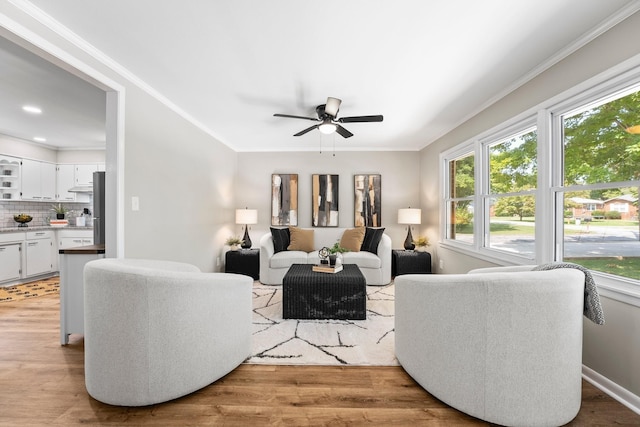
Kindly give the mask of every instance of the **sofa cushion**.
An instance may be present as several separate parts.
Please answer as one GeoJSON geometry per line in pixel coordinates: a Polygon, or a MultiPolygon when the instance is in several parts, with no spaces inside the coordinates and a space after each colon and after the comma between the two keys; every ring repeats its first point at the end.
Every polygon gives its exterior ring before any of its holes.
{"type": "Polygon", "coordinates": [[[297,251],[312,252],[314,249],[314,230],[303,229],[296,227],[289,227],[290,235],[290,243],[288,247],[288,251],[297,251]]]}
{"type": "Polygon", "coordinates": [[[380,258],[376,255],[367,251],[360,251],[356,252],[351,252],[343,253],[343,264],[357,264],[361,268],[367,268],[378,269],[382,267],[382,262],[380,258]]]}
{"type": "Polygon", "coordinates": [[[276,228],[272,227],[270,228],[273,240],[274,248],[274,252],[277,253],[282,251],[286,251],[290,243],[290,233],[289,228],[276,228]]]}
{"type": "Polygon", "coordinates": [[[340,241],[340,246],[350,251],[355,252],[360,251],[364,239],[365,233],[365,227],[357,227],[353,229],[348,229],[344,231],[340,241]]]}
{"type": "Polygon", "coordinates": [[[364,239],[362,245],[360,249],[362,251],[367,251],[377,255],[377,249],[385,229],[386,228],[375,228],[367,227],[365,233],[364,239]]]}
{"type": "Polygon", "coordinates": [[[269,260],[269,264],[270,268],[288,268],[294,264],[306,264],[308,261],[308,253],[301,251],[290,251],[282,251],[273,255],[269,260]]]}

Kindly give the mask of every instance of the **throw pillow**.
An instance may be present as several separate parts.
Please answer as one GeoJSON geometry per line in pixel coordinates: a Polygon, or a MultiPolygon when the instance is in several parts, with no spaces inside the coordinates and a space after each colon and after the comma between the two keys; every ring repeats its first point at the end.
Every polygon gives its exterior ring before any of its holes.
{"type": "Polygon", "coordinates": [[[312,252],[314,249],[314,230],[307,230],[296,227],[290,227],[290,243],[287,250],[292,250],[308,252],[312,252]]]}
{"type": "Polygon", "coordinates": [[[361,249],[365,234],[365,227],[357,227],[357,228],[345,230],[340,241],[340,246],[350,251],[355,252],[360,251],[361,249]]]}
{"type": "Polygon", "coordinates": [[[365,233],[364,239],[360,251],[367,251],[372,253],[377,254],[377,249],[385,229],[386,228],[373,228],[367,227],[365,233]]]}
{"type": "Polygon", "coordinates": [[[274,245],[274,252],[277,253],[282,251],[286,251],[290,243],[290,233],[289,228],[276,228],[270,227],[274,245]]]}

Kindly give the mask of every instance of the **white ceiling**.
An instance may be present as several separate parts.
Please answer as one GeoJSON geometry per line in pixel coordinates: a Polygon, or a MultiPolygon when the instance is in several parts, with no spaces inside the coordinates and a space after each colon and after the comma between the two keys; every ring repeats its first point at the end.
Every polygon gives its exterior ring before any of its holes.
{"type": "MultiPolygon", "coordinates": [[[[384,114],[384,122],[344,124],[355,136],[346,140],[337,135],[323,136],[322,144],[336,144],[336,150],[419,150],[569,53],[597,33],[640,9],[638,0],[441,0],[364,0],[311,2],[300,0],[255,1],[169,0],[30,0],[32,4],[87,42],[87,50],[108,55],[114,68],[128,73],[195,123],[237,151],[317,150],[322,136],[317,130],[300,137],[291,136],[314,123],[302,120],[272,117],[278,113],[315,117],[315,107],[329,96],[343,99],[339,116],[384,114]]],[[[82,99],[70,98],[71,108],[86,112],[82,99]]],[[[31,5],[25,1],[16,1],[16,5],[31,5]]]]}
{"type": "Polygon", "coordinates": [[[105,123],[106,97],[105,92],[0,36],[0,133],[33,142],[33,138],[42,137],[46,139],[42,144],[55,148],[67,149],[76,148],[105,148],[105,123]],[[29,114],[21,108],[26,105],[37,107],[43,111],[39,114],[29,114]]]}

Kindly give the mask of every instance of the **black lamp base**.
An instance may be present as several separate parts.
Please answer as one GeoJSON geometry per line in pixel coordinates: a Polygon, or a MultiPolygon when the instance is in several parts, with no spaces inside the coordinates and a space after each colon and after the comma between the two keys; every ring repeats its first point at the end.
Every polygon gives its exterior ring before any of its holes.
{"type": "Polygon", "coordinates": [[[410,226],[408,226],[408,233],[404,243],[404,246],[405,250],[413,250],[415,247],[415,243],[414,245],[410,226]]]}
{"type": "Polygon", "coordinates": [[[249,236],[248,231],[248,227],[249,226],[245,225],[245,232],[243,237],[243,241],[241,245],[241,248],[244,249],[250,249],[252,245],[252,242],[249,236]]]}

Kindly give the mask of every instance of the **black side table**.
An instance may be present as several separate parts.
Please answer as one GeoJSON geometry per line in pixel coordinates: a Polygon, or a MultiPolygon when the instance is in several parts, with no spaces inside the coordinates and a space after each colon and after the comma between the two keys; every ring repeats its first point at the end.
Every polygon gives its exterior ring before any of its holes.
{"type": "Polygon", "coordinates": [[[392,276],[407,274],[431,274],[431,255],[427,252],[423,252],[407,250],[392,250],[392,276]]]}
{"type": "Polygon", "coordinates": [[[242,249],[235,251],[227,251],[225,257],[225,273],[233,273],[242,274],[250,276],[255,280],[259,280],[259,264],[260,260],[259,255],[259,249],[242,249]]]}

